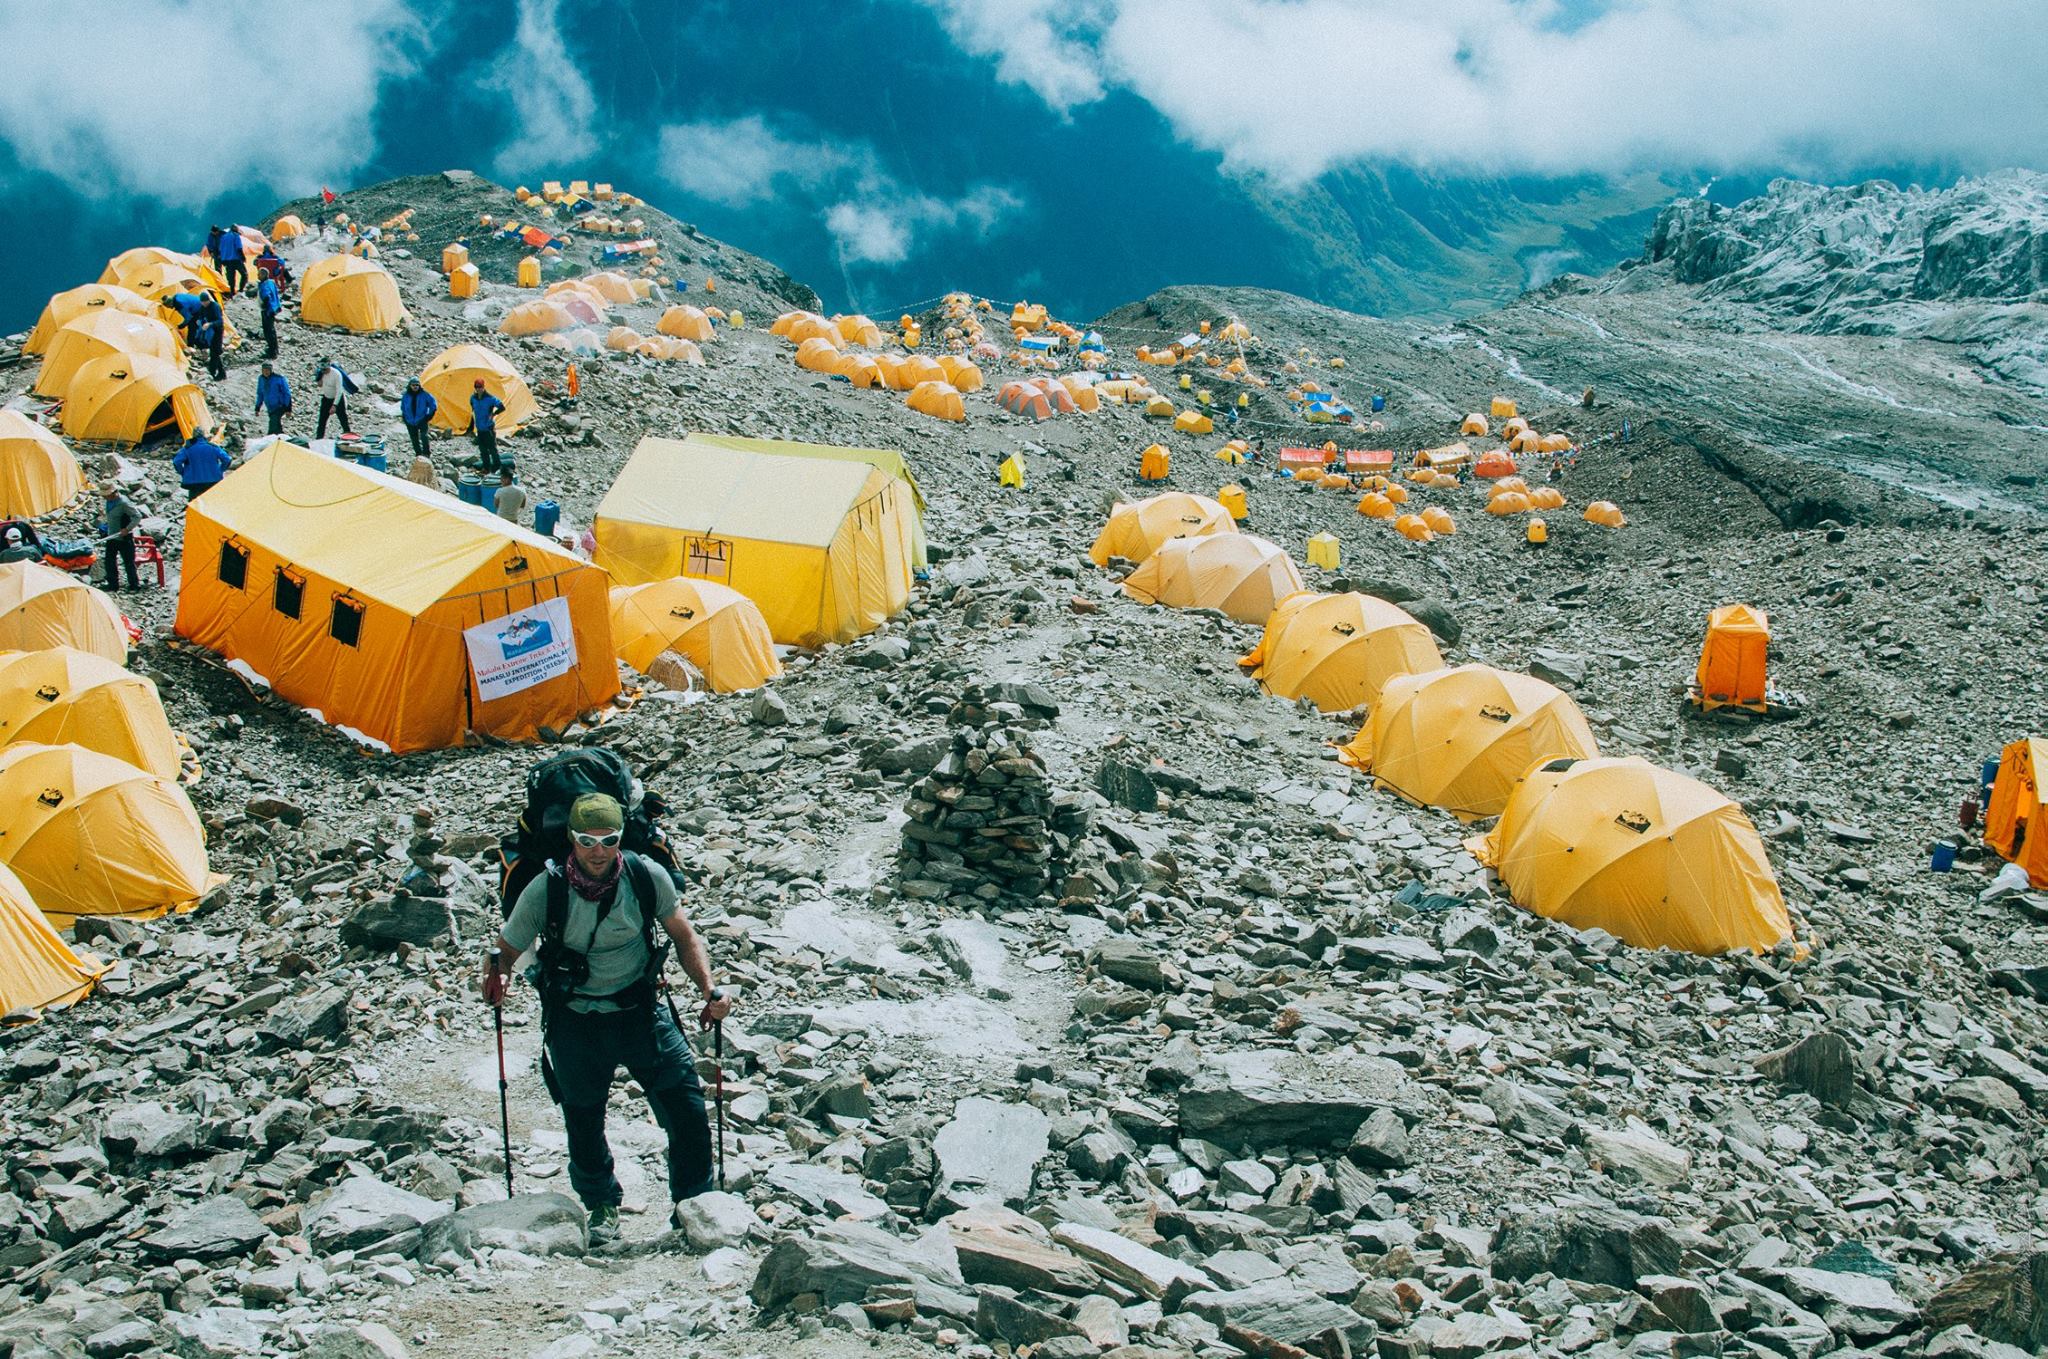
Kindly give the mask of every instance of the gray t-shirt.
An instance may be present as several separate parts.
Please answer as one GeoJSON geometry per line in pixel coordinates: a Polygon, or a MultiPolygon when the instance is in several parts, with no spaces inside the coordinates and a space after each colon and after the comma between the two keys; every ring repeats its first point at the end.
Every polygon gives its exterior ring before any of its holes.
{"type": "Polygon", "coordinates": [[[516,483],[499,486],[494,493],[494,509],[499,518],[517,522],[526,507],[528,498],[525,490],[516,483]]]}
{"type": "MultiPolygon", "coordinates": [[[[570,1008],[584,1013],[618,1010],[618,1003],[605,999],[641,980],[647,966],[648,953],[642,909],[634,893],[632,875],[623,871],[612,908],[598,924],[598,905],[570,889],[563,937],[566,946],[589,955],[590,974],[570,1002],[570,1008]]],[[[534,945],[545,922],[548,875],[543,873],[525,887],[501,929],[504,940],[521,952],[534,945]]],[[[665,870],[650,862],[647,872],[655,894],[655,918],[659,921],[673,917],[680,909],[679,893],[665,870]]]]}

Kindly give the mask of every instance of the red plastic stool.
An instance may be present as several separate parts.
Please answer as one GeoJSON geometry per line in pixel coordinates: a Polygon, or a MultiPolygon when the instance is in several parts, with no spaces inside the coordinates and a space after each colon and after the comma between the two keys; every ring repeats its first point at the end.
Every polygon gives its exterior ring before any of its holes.
{"type": "Polygon", "coordinates": [[[166,566],[159,544],[152,536],[137,531],[134,535],[138,565],[154,565],[159,589],[164,587],[166,583],[166,566]]]}

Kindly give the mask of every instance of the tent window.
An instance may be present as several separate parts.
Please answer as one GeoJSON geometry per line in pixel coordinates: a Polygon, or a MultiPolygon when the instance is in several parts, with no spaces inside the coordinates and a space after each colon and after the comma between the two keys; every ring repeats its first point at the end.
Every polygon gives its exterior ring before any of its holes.
{"type": "Polygon", "coordinates": [[[723,582],[730,582],[732,543],[728,540],[691,537],[685,543],[684,574],[693,577],[723,582]]]}
{"type": "Polygon", "coordinates": [[[301,617],[304,587],[303,577],[294,577],[281,567],[275,573],[273,603],[277,612],[295,620],[301,617]]]}
{"type": "Polygon", "coordinates": [[[220,582],[230,588],[239,590],[245,588],[249,553],[247,549],[230,542],[224,542],[221,547],[217,574],[220,582]]]}
{"type": "Polygon", "coordinates": [[[330,621],[330,634],[337,642],[354,648],[359,643],[364,607],[361,603],[338,595],[333,599],[330,621]]]}

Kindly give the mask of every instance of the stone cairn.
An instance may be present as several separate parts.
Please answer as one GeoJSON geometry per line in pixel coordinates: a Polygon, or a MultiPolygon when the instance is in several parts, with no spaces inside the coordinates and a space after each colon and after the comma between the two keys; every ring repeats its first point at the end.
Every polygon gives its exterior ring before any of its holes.
{"type": "Polygon", "coordinates": [[[1053,792],[1043,759],[1032,750],[1025,732],[1001,723],[955,731],[949,753],[910,790],[899,860],[902,893],[913,898],[942,899],[963,910],[1052,903],[1051,889],[1089,825],[1089,813],[1078,797],[1053,792]]]}

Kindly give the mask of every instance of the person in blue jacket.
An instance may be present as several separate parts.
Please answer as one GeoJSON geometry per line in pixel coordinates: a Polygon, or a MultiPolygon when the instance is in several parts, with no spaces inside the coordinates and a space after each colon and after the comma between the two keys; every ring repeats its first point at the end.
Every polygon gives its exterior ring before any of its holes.
{"type": "Polygon", "coordinates": [[[225,328],[225,318],[219,302],[210,292],[202,296],[200,309],[195,320],[197,331],[195,343],[206,350],[209,375],[217,381],[226,377],[226,370],[221,354],[225,328]]]}
{"type": "Polygon", "coordinates": [[[247,286],[246,246],[238,230],[230,224],[219,236],[216,256],[229,287],[238,294],[247,286]]]}
{"type": "Polygon", "coordinates": [[[204,431],[195,429],[186,443],[172,458],[172,464],[190,501],[219,483],[232,465],[232,459],[221,446],[211,440],[204,431]]]}
{"type": "Polygon", "coordinates": [[[177,324],[182,331],[187,344],[193,347],[200,347],[201,341],[199,330],[200,318],[206,302],[198,293],[174,292],[163,298],[159,305],[177,315],[177,324]]]}
{"type": "Polygon", "coordinates": [[[431,457],[429,427],[438,409],[436,397],[426,391],[418,378],[414,378],[409,383],[401,399],[401,414],[414,454],[418,457],[431,457]]]}
{"type": "Polygon", "coordinates": [[[282,434],[283,421],[292,409],[292,395],[287,381],[283,375],[274,371],[272,363],[264,361],[256,383],[255,402],[251,412],[264,411],[268,414],[268,434],[282,434]]]}
{"type": "Polygon", "coordinates": [[[282,293],[278,283],[273,277],[265,276],[258,285],[257,294],[262,327],[266,348],[265,358],[275,360],[279,354],[277,323],[282,304],[282,293]]]}
{"type": "Polygon", "coordinates": [[[480,471],[495,472],[503,468],[498,451],[495,418],[506,409],[504,403],[487,390],[484,379],[480,378],[475,380],[470,406],[472,414],[472,428],[478,451],[477,465],[480,471]]]}

